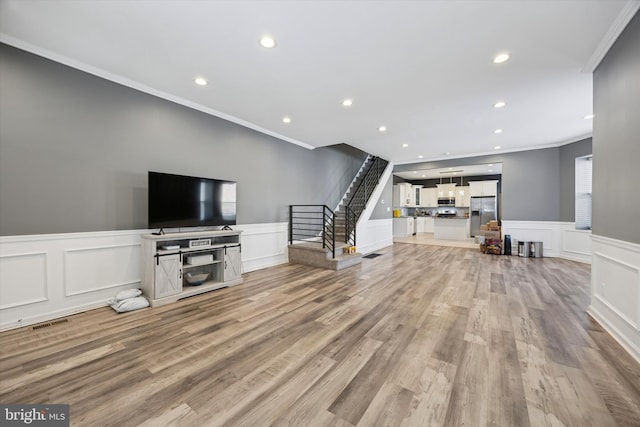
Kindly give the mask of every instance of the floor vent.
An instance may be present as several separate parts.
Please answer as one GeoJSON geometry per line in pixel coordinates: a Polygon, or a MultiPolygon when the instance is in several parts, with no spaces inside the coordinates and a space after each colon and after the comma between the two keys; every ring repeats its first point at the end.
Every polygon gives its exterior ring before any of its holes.
{"type": "Polygon", "coordinates": [[[68,322],[68,319],[64,318],[66,319],[60,319],[49,322],[39,324],[32,327],[32,330],[37,330],[51,326],[68,322]]]}
{"type": "Polygon", "coordinates": [[[383,254],[376,253],[373,253],[363,256],[363,258],[370,259],[375,258],[382,255],[383,254]]]}

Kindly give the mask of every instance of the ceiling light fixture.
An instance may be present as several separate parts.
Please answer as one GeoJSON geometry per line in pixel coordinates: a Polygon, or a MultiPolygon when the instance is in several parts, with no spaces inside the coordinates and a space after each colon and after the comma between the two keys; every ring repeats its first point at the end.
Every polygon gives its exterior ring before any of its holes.
{"type": "Polygon", "coordinates": [[[386,132],[387,128],[386,126],[379,126],[378,129],[379,132],[386,132]]]}
{"type": "Polygon", "coordinates": [[[403,149],[404,148],[408,147],[408,145],[409,144],[405,143],[403,144],[402,145],[403,149]]]}
{"type": "Polygon", "coordinates": [[[198,77],[194,79],[194,81],[197,85],[202,86],[206,86],[208,82],[207,81],[205,78],[201,77],[198,77]]]}
{"type": "Polygon", "coordinates": [[[594,118],[594,114],[590,114],[585,116],[584,117],[585,120],[589,120],[594,118]]]}
{"type": "Polygon", "coordinates": [[[498,64],[506,62],[510,57],[510,55],[506,53],[501,53],[503,54],[498,54],[498,55],[494,57],[493,62],[494,63],[498,64]]]}
{"type": "Polygon", "coordinates": [[[501,146],[494,146],[494,150],[498,150],[501,149],[501,146]]]}
{"type": "Polygon", "coordinates": [[[503,130],[501,129],[496,129],[495,131],[494,129],[494,134],[499,134],[503,132],[503,130]]]}
{"type": "Polygon", "coordinates": [[[291,118],[287,116],[285,116],[284,118],[283,116],[282,122],[286,124],[292,123],[291,122],[291,118]]]}
{"type": "Polygon", "coordinates": [[[492,164],[488,164],[488,167],[492,167],[494,165],[492,164]]]}
{"type": "Polygon", "coordinates": [[[495,108],[501,108],[505,106],[507,104],[503,101],[499,101],[493,104],[494,109],[495,108]]]}
{"type": "Polygon", "coordinates": [[[493,172],[493,169],[489,169],[488,172],[493,172]]]}
{"type": "Polygon", "coordinates": [[[353,102],[352,99],[345,99],[342,101],[342,105],[346,107],[352,106],[353,102]]]}
{"type": "Polygon", "coordinates": [[[262,47],[267,48],[272,48],[276,46],[276,42],[275,41],[272,37],[268,36],[263,36],[260,40],[259,42],[262,47]]]}
{"type": "Polygon", "coordinates": [[[418,155],[418,158],[421,159],[423,158],[423,155],[418,155]]]}

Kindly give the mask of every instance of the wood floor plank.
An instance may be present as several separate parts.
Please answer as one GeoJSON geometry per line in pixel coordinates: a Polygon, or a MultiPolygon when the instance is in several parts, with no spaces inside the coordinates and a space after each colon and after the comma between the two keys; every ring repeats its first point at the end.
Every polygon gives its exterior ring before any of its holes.
{"type": "Polygon", "coordinates": [[[331,405],[328,410],[356,426],[371,403],[384,381],[395,365],[415,333],[415,329],[399,325],[389,340],[383,343],[376,353],[372,356],[331,405]]]}
{"type": "Polygon", "coordinates": [[[25,327],[0,333],[0,401],[4,403],[69,403],[72,426],[262,426],[430,426],[640,426],[640,366],[587,312],[590,295],[590,266],[554,258],[535,259],[485,255],[478,250],[399,243],[379,251],[381,256],[337,272],[289,263],[244,274],[244,284],[191,297],[168,305],[120,314],[107,307],[76,314],[41,328],[25,327]]]}
{"type": "Polygon", "coordinates": [[[417,426],[443,426],[445,422],[455,378],[457,366],[433,358],[429,358],[426,362],[426,366],[419,378],[419,385],[416,389],[408,412],[406,416],[400,425],[404,427],[417,426]]]}
{"type": "Polygon", "coordinates": [[[488,376],[489,383],[488,390],[488,417],[487,424],[493,426],[513,426],[526,427],[530,425],[526,399],[515,339],[511,332],[494,329],[490,329],[488,376]]]}
{"type": "Polygon", "coordinates": [[[486,398],[489,391],[487,371],[489,354],[487,346],[464,341],[462,356],[459,362],[451,394],[450,402],[445,420],[445,425],[458,426],[474,425],[479,427],[487,425],[488,413],[488,402],[486,398]]]}

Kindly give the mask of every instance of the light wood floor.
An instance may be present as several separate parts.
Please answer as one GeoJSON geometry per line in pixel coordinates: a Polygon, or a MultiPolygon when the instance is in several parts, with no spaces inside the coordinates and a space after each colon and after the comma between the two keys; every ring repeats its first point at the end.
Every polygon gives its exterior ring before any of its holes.
{"type": "Polygon", "coordinates": [[[108,307],[69,317],[67,322],[40,329],[25,328],[0,333],[0,403],[70,403],[72,425],[84,426],[206,426],[454,426],[640,426],[640,367],[585,313],[589,298],[590,266],[563,260],[484,255],[477,250],[399,243],[378,252],[383,255],[338,272],[297,265],[285,265],[245,274],[245,284],[183,300],[167,306],[118,315],[108,307]]]}

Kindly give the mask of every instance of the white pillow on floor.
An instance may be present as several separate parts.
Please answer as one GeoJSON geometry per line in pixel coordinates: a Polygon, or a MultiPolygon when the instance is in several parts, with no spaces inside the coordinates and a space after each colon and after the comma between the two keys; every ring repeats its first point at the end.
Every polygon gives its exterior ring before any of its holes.
{"type": "Polygon", "coordinates": [[[142,296],[138,296],[136,297],[127,299],[120,301],[113,301],[110,305],[116,312],[121,313],[136,310],[143,308],[149,307],[150,304],[146,298],[142,296]]]}
{"type": "Polygon", "coordinates": [[[132,298],[139,297],[142,293],[141,289],[128,289],[126,290],[120,291],[115,297],[115,301],[117,302],[132,298]]]}

